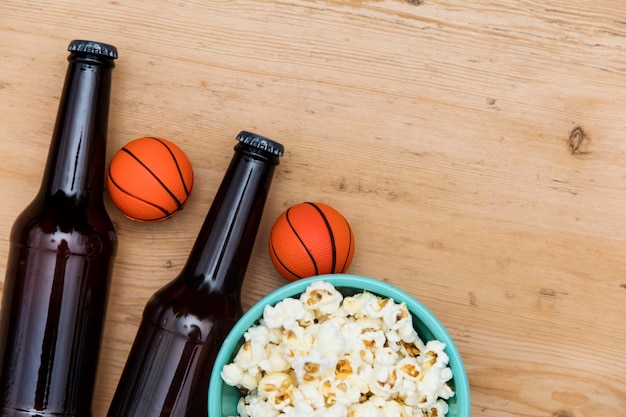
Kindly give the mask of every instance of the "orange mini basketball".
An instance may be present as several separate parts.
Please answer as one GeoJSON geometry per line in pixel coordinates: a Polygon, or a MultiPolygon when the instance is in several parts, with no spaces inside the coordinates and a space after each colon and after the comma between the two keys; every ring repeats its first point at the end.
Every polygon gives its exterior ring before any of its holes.
{"type": "Polygon", "coordinates": [[[317,275],[346,272],[352,260],[355,247],[354,235],[347,220],[335,209],[327,205],[320,203],[305,202],[292,206],[280,215],[274,224],[270,232],[269,243],[269,251],[271,260],[276,269],[285,279],[292,281],[317,275]]]}
{"type": "Polygon", "coordinates": [[[132,220],[148,222],[162,221],[176,214],[185,206],[191,192],[193,184],[193,171],[190,161],[182,150],[170,141],[155,137],[144,137],[129,142],[115,154],[110,164],[107,181],[107,189],[115,206],[126,216],[132,220]]]}

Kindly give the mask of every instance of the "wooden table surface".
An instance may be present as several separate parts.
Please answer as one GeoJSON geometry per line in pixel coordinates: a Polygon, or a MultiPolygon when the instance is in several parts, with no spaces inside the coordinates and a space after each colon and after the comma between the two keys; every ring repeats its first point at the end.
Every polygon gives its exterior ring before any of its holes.
{"type": "Polygon", "coordinates": [[[125,219],[105,196],[121,242],[114,273],[94,404],[94,417],[104,417],[148,297],[180,271],[230,159],[237,132],[250,130],[284,143],[287,151],[276,173],[247,274],[243,301],[246,308],[271,290],[285,284],[268,259],[267,240],[273,221],[288,207],[301,201],[321,201],[342,211],[355,232],[357,248],[350,272],[387,280],[413,294],[441,319],[461,350],[471,385],[473,415],[559,417],[621,416],[626,408],[626,15],[622,0],[573,1],[567,0],[414,1],[304,0],[257,1],[157,0],[130,1],[2,0],[0,7],[0,267],[5,270],[10,226],[39,187],[66,67],[66,47],[71,39],[84,38],[115,44],[121,53],[114,72],[107,161],[124,143],[141,136],[162,136],[175,142],[189,155],[195,170],[196,184],[189,205],[176,217],[158,224],[142,224],[125,219]]]}

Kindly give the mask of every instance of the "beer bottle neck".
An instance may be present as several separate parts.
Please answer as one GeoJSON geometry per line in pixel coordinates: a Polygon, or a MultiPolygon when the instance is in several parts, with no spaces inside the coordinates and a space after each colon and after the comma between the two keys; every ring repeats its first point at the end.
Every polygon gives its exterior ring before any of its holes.
{"type": "Polygon", "coordinates": [[[275,167],[278,163],[278,156],[263,152],[240,143],[235,148],[235,153],[221,184],[180,277],[190,286],[207,292],[216,293],[237,299],[239,294],[258,229],[275,167]]]}
{"type": "Polygon", "coordinates": [[[45,197],[57,197],[61,195],[67,198],[79,201],[86,201],[92,199],[102,199],[106,153],[106,140],[113,60],[107,57],[77,53],[73,53],[68,58],[69,62],[52,138],[41,190],[45,197]]]}

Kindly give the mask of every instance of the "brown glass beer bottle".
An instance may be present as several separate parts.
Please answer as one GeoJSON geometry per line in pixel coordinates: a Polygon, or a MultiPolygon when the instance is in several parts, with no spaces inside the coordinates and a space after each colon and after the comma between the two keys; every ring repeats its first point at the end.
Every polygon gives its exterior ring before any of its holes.
{"type": "Polygon", "coordinates": [[[103,202],[106,142],[112,71],[117,53],[113,46],[89,41],[72,41],[69,46],[68,67],[41,187],[33,201],[16,219],[11,232],[9,253],[0,314],[0,413],[1,417],[62,416],[89,417],[109,288],[112,262],[117,248],[116,234],[103,202]]]}
{"type": "Polygon", "coordinates": [[[232,159],[185,265],[178,276],[170,283],[155,293],[145,308],[142,320],[107,416],[112,417],[207,417],[207,395],[209,378],[217,352],[227,334],[241,315],[240,291],[258,229],[275,168],[283,151],[282,145],[264,137],[247,132],[240,132],[232,159]]]}

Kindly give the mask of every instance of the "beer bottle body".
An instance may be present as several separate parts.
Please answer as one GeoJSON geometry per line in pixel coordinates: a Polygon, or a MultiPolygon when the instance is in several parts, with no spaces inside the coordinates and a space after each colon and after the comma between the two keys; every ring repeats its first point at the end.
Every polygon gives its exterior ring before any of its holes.
{"type": "Polygon", "coordinates": [[[103,195],[107,121],[114,54],[103,56],[88,49],[95,46],[111,47],[107,45],[84,41],[74,41],[70,46],[71,55],[41,188],[32,202],[18,217],[12,227],[0,316],[0,416],[64,416],[89,417],[110,283],[113,260],[117,249],[116,233],[104,206],[103,195]]]}
{"type": "MultiPolygon", "coordinates": [[[[207,396],[209,379],[214,360],[223,341],[242,313],[240,292],[278,157],[274,154],[240,142],[235,148],[235,153],[218,190],[187,261],[180,274],[171,282],[153,295],[145,308],[142,320],[107,416],[112,417],[201,417],[207,415],[207,396]]],[[[282,155],[282,146],[271,141],[274,146],[279,146],[282,155]]],[[[243,135],[259,136],[242,132],[239,138],[243,135]]]]}

